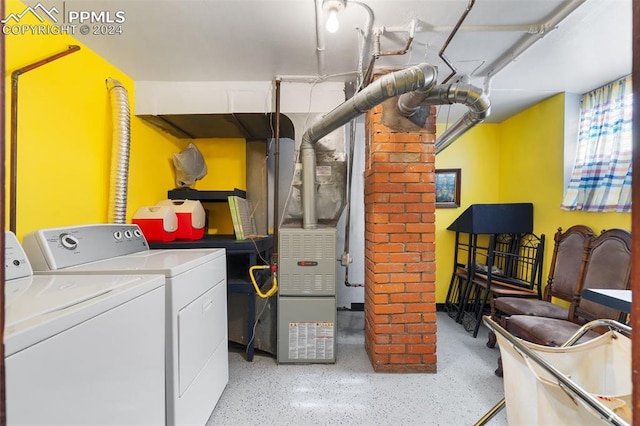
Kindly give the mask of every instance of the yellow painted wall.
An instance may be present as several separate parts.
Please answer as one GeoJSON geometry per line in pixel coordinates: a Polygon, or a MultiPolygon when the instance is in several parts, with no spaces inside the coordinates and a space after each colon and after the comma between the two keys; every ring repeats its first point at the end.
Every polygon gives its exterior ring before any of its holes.
{"type": "MultiPolygon", "coordinates": [[[[226,139],[222,138],[200,139],[191,141],[197,146],[206,162],[208,173],[204,178],[193,185],[193,189],[204,190],[215,190],[228,191],[236,188],[247,191],[246,178],[246,140],[237,138],[226,139]]],[[[208,213],[209,233],[228,234],[234,234],[228,203],[205,203],[204,206],[208,213]]]]}
{"type": "MultiPolygon", "coordinates": [[[[121,82],[129,92],[131,116],[131,149],[130,154],[127,217],[128,223],[138,207],[154,204],[167,196],[167,190],[175,187],[175,174],[171,154],[181,151],[190,141],[174,138],[134,116],[134,81],[69,35],[37,35],[29,34],[7,35],[6,88],[11,88],[10,74],[15,70],[65,50],[70,45],[79,45],[81,50],[21,75],[19,79],[17,210],[16,220],[18,237],[37,229],[91,223],[105,223],[108,219],[108,198],[110,179],[113,121],[110,98],[105,83],[106,78],[111,77],[121,82]]],[[[209,171],[206,177],[194,185],[195,189],[212,190],[246,189],[245,139],[203,139],[194,141],[203,154],[209,171]]],[[[227,203],[205,205],[210,212],[209,221],[211,231],[226,234],[234,233],[227,203]]],[[[23,12],[25,3],[11,0],[6,3],[7,14],[23,12]]],[[[10,93],[7,89],[6,133],[7,146],[10,139],[10,93]]],[[[27,14],[21,23],[38,24],[35,18],[27,14]]],[[[7,189],[6,205],[9,212],[9,194],[7,189]]]]}
{"type": "MultiPolygon", "coordinates": [[[[437,208],[436,213],[436,299],[438,303],[444,302],[453,270],[453,260],[455,237],[455,233],[446,229],[469,205],[479,203],[499,203],[499,170],[500,162],[499,139],[499,124],[482,124],[473,128],[443,151],[436,156],[436,169],[461,168],[461,206],[457,208],[437,208]]],[[[439,125],[436,134],[440,134],[446,129],[439,125]]]]}
{"type": "MultiPolygon", "coordinates": [[[[6,35],[7,56],[6,61],[7,73],[6,88],[10,88],[10,75],[14,70],[65,50],[69,44],[81,45],[81,50],[22,75],[19,80],[17,228],[18,237],[36,229],[90,223],[103,223],[107,221],[112,129],[111,105],[104,79],[111,77],[118,80],[128,89],[132,112],[134,84],[131,79],[80,43],[67,35],[24,35],[6,35]]],[[[180,150],[184,143],[154,128],[132,115],[131,120],[131,140],[128,220],[139,206],[153,204],[159,199],[166,198],[166,191],[174,185],[173,169],[170,162],[171,154],[180,150]]],[[[10,141],[10,90],[6,90],[7,149],[10,141]]],[[[7,13],[24,11],[25,5],[16,1],[7,1],[7,13]]],[[[7,212],[9,202],[7,189],[7,212]]]]}
{"type": "MultiPolygon", "coordinates": [[[[563,195],[564,161],[564,95],[560,94],[539,103],[517,115],[499,124],[479,124],[436,157],[436,168],[462,168],[461,207],[457,209],[436,209],[436,231],[437,303],[445,302],[453,267],[454,233],[445,229],[472,203],[493,203],[532,202],[534,206],[534,233],[546,235],[545,261],[543,267],[543,282],[546,283],[553,247],[553,237],[559,226],[565,229],[576,224],[588,225],[597,233],[604,229],[613,228],[631,229],[631,218],[629,213],[591,213],[563,211],[559,208],[563,195]]],[[[438,135],[445,129],[438,127],[438,135]]]]}
{"type": "MultiPolygon", "coordinates": [[[[107,216],[112,127],[111,105],[104,81],[108,76],[121,81],[129,91],[132,112],[134,84],[131,79],[69,35],[7,35],[7,88],[10,88],[10,74],[14,70],[64,50],[71,44],[80,44],[81,50],[21,76],[19,98],[17,236],[40,228],[106,222],[107,216]]],[[[585,224],[597,231],[613,227],[630,228],[630,214],[567,212],[559,209],[563,188],[563,127],[564,96],[559,94],[499,124],[482,124],[475,127],[436,157],[436,168],[462,168],[461,207],[456,209],[438,209],[436,213],[437,279],[437,302],[444,302],[451,275],[454,233],[445,229],[469,204],[478,203],[530,201],[534,203],[535,232],[546,234],[548,242],[545,266],[545,279],[551,252],[553,234],[558,227],[566,228],[574,224],[585,224]]],[[[176,185],[171,156],[185,147],[189,140],[178,140],[131,115],[131,146],[128,215],[129,220],[138,207],[152,204],[166,197],[166,191],[176,185]]],[[[246,189],[245,141],[241,139],[204,139],[194,141],[205,157],[209,171],[207,176],[193,187],[203,190],[246,189]]],[[[211,231],[226,234],[233,232],[227,204],[221,203],[204,206],[210,211],[209,222],[211,231]]],[[[21,12],[26,6],[19,1],[11,0],[6,3],[7,12],[21,12]]],[[[7,141],[9,141],[9,90],[7,96],[7,141]]]]}
{"type": "Polygon", "coordinates": [[[563,196],[564,162],[563,158],[564,122],[564,94],[560,94],[541,102],[500,124],[499,138],[500,142],[500,202],[522,202],[529,201],[534,204],[534,233],[545,234],[547,239],[543,278],[546,282],[553,246],[553,236],[559,227],[566,229],[572,225],[581,224],[589,226],[597,233],[604,229],[615,228],[631,229],[631,215],[627,213],[599,213],[571,212],[559,209],[563,196]]]}

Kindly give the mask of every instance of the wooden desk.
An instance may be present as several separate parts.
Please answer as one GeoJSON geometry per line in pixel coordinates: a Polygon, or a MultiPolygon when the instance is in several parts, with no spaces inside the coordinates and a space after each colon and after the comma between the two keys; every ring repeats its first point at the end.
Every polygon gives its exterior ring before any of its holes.
{"type": "Polygon", "coordinates": [[[615,309],[628,314],[631,313],[632,291],[630,290],[597,289],[585,289],[582,293],[582,297],[587,300],[615,309]]]}
{"type": "Polygon", "coordinates": [[[255,298],[255,290],[251,282],[248,271],[248,267],[237,267],[237,263],[232,260],[243,257],[249,265],[265,264],[269,262],[274,243],[272,235],[244,240],[236,240],[234,236],[228,235],[216,235],[205,235],[201,240],[183,240],[164,243],[149,243],[150,249],[190,249],[213,248],[225,248],[227,255],[227,288],[229,293],[244,294],[248,296],[247,309],[247,329],[248,343],[245,352],[247,361],[252,361],[254,356],[254,331],[256,311],[255,298]]]}

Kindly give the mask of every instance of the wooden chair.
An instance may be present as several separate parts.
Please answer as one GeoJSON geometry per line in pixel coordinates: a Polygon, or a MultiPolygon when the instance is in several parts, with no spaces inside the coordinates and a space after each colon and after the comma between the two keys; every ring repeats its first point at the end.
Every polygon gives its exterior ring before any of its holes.
{"type": "MultiPolygon", "coordinates": [[[[507,330],[519,337],[534,343],[549,346],[559,346],[566,342],[584,323],[596,319],[613,319],[624,323],[626,314],[611,308],[583,299],[576,295],[577,303],[572,305],[569,310],[569,319],[546,318],[527,315],[512,315],[506,319],[507,330]]],[[[627,231],[619,229],[612,229],[603,232],[592,244],[591,252],[586,268],[583,289],[595,288],[600,289],[628,289],[630,284],[631,258],[631,234],[627,231]]],[[[595,332],[590,332],[578,342],[589,340],[599,335],[595,332]]]]}
{"type": "MultiPolygon", "coordinates": [[[[569,308],[553,302],[561,299],[569,305],[578,303],[583,284],[584,275],[591,248],[592,241],[595,237],[591,228],[583,225],[576,225],[569,228],[563,233],[560,227],[554,237],[554,248],[547,283],[542,300],[518,297],[496,297],[491,300],[491,317],[503,327],[506,327],[505,320],[509,315],[531,315],[535,316],[562,319],[569,319],[569,308]]],[[[496,342],[495,334],[490,331],[487,346],[493,348],[496,342]]]]}
{"type": "Polygon", "coordinates": [[[463,317],[463,324],[468,331],[473,330],[473,337],[477,336],[482,317],[489,302],[492,298],[509,296],[513,297],[541,299],[542,262],[544,251],[545,235],[539,237],[532,233],[526,234],[501,234],[490,237],[495,240],[490,244],[485,268],[474,268],[473,274],[469,284],[468,301],[465,306],[470,306],[471,310],[463,317]]]}

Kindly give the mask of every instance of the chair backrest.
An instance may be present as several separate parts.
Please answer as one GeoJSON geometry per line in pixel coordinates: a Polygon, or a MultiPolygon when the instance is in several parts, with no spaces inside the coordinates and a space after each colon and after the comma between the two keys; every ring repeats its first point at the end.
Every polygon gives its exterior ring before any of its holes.
{"type": "MultiPolygon", "coordinates": [[[[629,289],[631,266],[631,233],[621,229],[611,229],[605,231],[593,241],[591,251],[584,278],[583,289],[629,289]]],[[[573,307],[570,313],[570,318],[577,322],[584,322],[596,319],[610,319],[621,320],[624,314],[619,311],[585,299],[580,299],[578,305],[573,307]]]]}
{"type": "Polygon", "coordinates": [[[591,248],[591,244],[595,236],[591,228],[583,225],[574,225],[563,232],[560,227],[554,237],[554,248],[547,283],[544,294],[544,300],[551,302],[554,297],[572,303],[579,303],[574,299],[576,294],[580,294],[583,285],[584,275],[591,248]]]}
{"type": "Polygon", "coordinates": [[[515,247],[518,238],[516,234],[496,234],[493,240],[493,244],[490,251],[493,257],[492,263],[497,273],[503,275],[510,275],[507,271],[509,267],[510,258],[509,254],[514,252],[517,248],[515,247]]]}
{"type": "Polygon", "coordinates": [[[502,281],[531,290],[536,289],[539,293],[541,284],[542,261],[544,253],[545,235],[539,237],[532,233],[525,234],[500,234],[496,236],[495,242],[492,252],[493,264],[497,269],[491,271],[491,278],[497,281],[502,281]]]}

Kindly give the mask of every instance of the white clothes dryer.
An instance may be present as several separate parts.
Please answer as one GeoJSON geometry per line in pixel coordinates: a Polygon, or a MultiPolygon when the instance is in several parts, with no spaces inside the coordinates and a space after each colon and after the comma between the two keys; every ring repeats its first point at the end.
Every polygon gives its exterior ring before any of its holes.
{"type": "Polygon", "coordinates": [[[164,337],[165,295],[163,275],[42,275],[34,276],[24,251],[13,233],[5,232],[5,356],[7,423],[13,425],[53,424],[66,425],[134,425],[163,423],[165,417],[164,372],[164,337]]]}
{"type": "Polygon", "coordinates": [[[227,294],[226,254],[224,249],[189,249],[149,250],[147,242],[137,225],[119,224],[100,224],[41,230],[25,235],[24,247],[36,273],[59,274],[109,274],[120,273],[143,274],[161,274],[165,275],[166,303],[166,425],[204,425],[210,416],[228,381],[227,294]]]}

